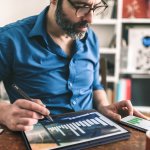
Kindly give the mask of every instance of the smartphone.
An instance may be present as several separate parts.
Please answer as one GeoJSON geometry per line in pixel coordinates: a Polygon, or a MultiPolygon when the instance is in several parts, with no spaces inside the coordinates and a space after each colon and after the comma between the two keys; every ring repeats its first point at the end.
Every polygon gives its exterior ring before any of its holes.
{"type": "Polygon", "coordinates": [[[148,120],[134,116],[128,116],[126,117],[125,117],[121,119],[121,123],[130,127],[132,127],[141,131],[145,132],[149,130],[150,130],[150,120],[148,120]]]}

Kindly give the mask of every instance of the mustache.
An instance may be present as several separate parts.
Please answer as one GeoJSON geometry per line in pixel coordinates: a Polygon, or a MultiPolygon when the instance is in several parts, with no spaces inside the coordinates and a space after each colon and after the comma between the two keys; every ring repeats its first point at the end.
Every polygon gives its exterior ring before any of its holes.
{"type": "Polygon", "coordinates": [[[83,21],[79,22],[73,25],[76,27],[80,27],[78,28],[83,27],[88,27],[89,26],[87,21],[83,21]]]}

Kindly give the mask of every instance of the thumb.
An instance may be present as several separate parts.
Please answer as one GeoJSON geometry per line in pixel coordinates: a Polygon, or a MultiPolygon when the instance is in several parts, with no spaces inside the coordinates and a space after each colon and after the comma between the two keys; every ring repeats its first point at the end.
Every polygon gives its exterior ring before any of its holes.
{"type": "Polygon", "coordinates": [[[109,117],[116,121],[120,122],[121,120],[121,115],[118,114],[113,112],[110,112],[109,117]]]}

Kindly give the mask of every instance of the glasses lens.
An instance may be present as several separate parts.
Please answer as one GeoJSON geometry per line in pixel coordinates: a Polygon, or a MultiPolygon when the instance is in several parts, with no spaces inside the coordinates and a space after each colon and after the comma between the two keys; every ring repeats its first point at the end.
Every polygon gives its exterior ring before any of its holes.
{"type": "Polygon", "coordinates": [[[89,7],[84,7],[86,8],[79,8],[76,14],[78,16],[76,17],[81,17],[87,15],[89,13],[90,9],[89,7]]]}
{"type": "Polygon", "coordinates": [[[94,15],[98,15],[102,13],[106,10],[106,7],[104,6],[105,7],[101,6],[103,7],[99,7],[94,10],[94,15]]]}

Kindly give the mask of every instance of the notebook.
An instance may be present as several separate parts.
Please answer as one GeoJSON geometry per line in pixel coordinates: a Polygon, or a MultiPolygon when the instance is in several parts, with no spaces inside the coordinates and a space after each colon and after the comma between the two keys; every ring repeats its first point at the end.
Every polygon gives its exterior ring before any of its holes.
{"type": "Polygon", "coordinates": [[[101,145],[109,143],[127,139],[130,137],[130,132],[123,128],[121,126],[107,118],[95,110],[86,110],[88,111],[84,111],[69,113],[66,114],[53,116],[53,118],[54,122],[49,122],[51,121],[45,119],[40,121],[35,125],[33,130],[24,132],[22,132],[28,150],[51,150],[56,149],[62,150],[85,149],[92,146],[101,145]]]}

